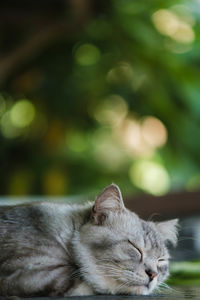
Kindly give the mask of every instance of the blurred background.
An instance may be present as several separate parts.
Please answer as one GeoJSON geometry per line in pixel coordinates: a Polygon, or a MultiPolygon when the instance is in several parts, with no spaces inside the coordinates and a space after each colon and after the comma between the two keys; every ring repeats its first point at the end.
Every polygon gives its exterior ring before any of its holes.
{"type": "MultiPolygon", "coordinates": [[[[144,193],[149,194],[143,208],[147,215],[152,211],[160,212],[160,208],[152,206],[153,201],[165,211],[166,203],[174,203],[173,207],[168,211],[168,215],[178,215],[185,204],[185,216],[190,209],[193,213],[200,211],[199,195],[200,183],[200,43],[200,0],[143,1],[139,0],[46,0],[38,1],[32,0],[16,1],[8,0],[0,2],[0,196],[79,196],[86,195],[86,199],[91,198],[105,186],[113,182],[119,185],[127,199],[130,207],[134,208],[134,196],[144,199],[144,193]],[[189,202],[194,192],[195,197],[194,204],[189,202]],[[180,196],[168,198],[168,193],[180,196]]],[[[187,225],[187,230],[197,225],[187,225]]]]}
{"type": "Polygon", "coordinates": [[[200,102],[199,98],[200,86],[200,34],[198,30],[200,21],[200,2],[196,0],[189,1],[179,0],[168,1],[114,0],[110,1],[74,0],[45,0],[41,1],[27,0],[14,1],[8,0],[0,3],[0,81],[1,85],[0,104],[0,195],[63,195],[95,192],[110,182],[118,183],[125,194],[145,192],[155,195],[162,195],[174,190],[192,190],[200,187],[200,102]]]}

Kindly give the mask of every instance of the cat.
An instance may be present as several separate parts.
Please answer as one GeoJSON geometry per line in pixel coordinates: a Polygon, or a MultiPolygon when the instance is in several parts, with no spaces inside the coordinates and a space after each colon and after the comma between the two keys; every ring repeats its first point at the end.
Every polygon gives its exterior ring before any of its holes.
{"type": "Polygon", "coordinates": [[[0,296],[19,296],[23,297],[44,296],[69,296],[80,295],[113,294],[148,295],[168,278],[169,272],[169,255],[166,245],[169,241],[175,245],[177,241],[177,219],[158,223],[142,220],[134,213],[125,208],[120,189],[117,185],[111,184],[101,192],[94,203],[88,203],[84,205],[72,205],[61,203],[38,202],[13,206],[0,206],[0,296]]]}

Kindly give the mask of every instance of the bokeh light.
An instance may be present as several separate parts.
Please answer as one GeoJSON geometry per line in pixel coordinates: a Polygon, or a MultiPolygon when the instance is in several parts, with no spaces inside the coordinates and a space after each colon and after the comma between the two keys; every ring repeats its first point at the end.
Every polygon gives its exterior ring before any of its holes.
{"type": "Polygon", "coordinates": [[[121,168],[126,160],[126,157],[123,152],[120,148],[116,141],[112,136],[110,131],[104,128],[105,129],[100,129],[95,132],[92,138],[92,148],[93,146],[92,152],[96,162],[98,163],[103,170],[115,172],[121,168]]]}
{"type": "Polygon", "coordinates": [[[4,113],[1,119],[0,126],[1,124],[1,131],[4,137],[10,139],[18,137],[21,133],[21,129],[15,126],[14,125],[12,121],[10,111],[8,111],[4,113]]]}
{"type": "Polygon", "coordinates": [[[120,138],[126,149],[129,152],[134,156],[141,156],[151,154],[151,149],[147,147],[142,138],[141,134],[141,130],[139,122],[135,119],[130,117],[125,119],[120,128],[118,131],[119,138],[120,138]]]}
{"type": "Polygon", "coordinates": [[[152,19],[155,26],[158,31],[162,34],[168,36],[178,42],[183,43],[191,43],[195,40],[195,35],[193,30],[190,24],[188,24],[185,20],[181,19],[178,15],[171,11],[166,9],[160,9],[153,14],[152,19]]]}
{"type": "Polygon", "coordinates": [[[134,184],[141,189],[145,191],[154,195],[162,195],[168,192],[170,188],[170,178],[167,171],[164,167],[164,166],[156,162],[152,161],[146,161],[142,160],[133,164],[130,169],[130,178],[133,183],[134,184]]]}
{"type": "Polygon", "coordinates": [[[77,153],[81,153],[85,151],[86,150],[88,146],[88,142],[86,138],[83,133],[76,131],[74,131],[69,134],[67,134],[66,140],[66,144],[67,148],[68,148],[72,151],[77,153]]]}
{"type": "Polygon", "coordinates": [[[118,66],[109,70],[108,74],[107,75],[107,81],[111,83],[130,83],[133,78],[133,70],[130,64],[126,62],[120,62],[118,66]]]}
{"type": "Polygon", "coordinates": [[[158,119],[152,116],[147,116],[142,119],[137,119],[133,117],[128,117],[124,120],[119,128],[117,128],[117,134],[120,139],[128,151],[134,156],[148,157],[152,155],[158,147],[164,146],[167,140],[167,132],[166,128],[162,122],[158,119]]]}
{"type": "Polygon", "coordinates": [[[106,98],[102,100],[98,106],[96,108],[94,112],[94,118],[100,123],[104,125],[108,125],[115,126],[119,125],[126,116],[128,112],[128,106],[124,99],[121,96],[113,94],[106,98]]]}
{"type": "Polygon", "coordinates": [[[79,47],[78,48],[75,53],[75,59],[77,63],[83,66],[90,66],[96,64],[99,60],[101,55],[100,51],[95,45],[91,44],[84,44],[79,47]]]}
{"type": "Polygon", "coordinates": [[[15,103],[11,109],[10,113],[10,117],[11,121],[15,127],[22,128],[29,126],[31,124],[35,117],[36,112],[34,106],[29,100],[23,99],[24,100],[20,100],[16,103],[15,103]]]}
{"type": "Polygon", "coordinates": [[[165,144],[167,140],[167,132],[166,128],[162,122],[156,118],[154,117],[148,116],[147,118],[146,116],[142,122],[141,127],[142,134],[146,142],[153,148],[158,147],[165,145],[165,144]]]}

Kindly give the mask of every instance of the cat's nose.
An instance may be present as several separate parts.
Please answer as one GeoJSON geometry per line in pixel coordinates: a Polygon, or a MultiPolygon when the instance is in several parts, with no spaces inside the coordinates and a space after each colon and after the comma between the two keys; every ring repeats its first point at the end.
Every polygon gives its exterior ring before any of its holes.
{"type": "Polygon", "coordinates": [[[146,274],[150,277],[149,278],[151,282],[158,274],[158,273],[153,271],[149,269],[145,270],[146,274]]]}

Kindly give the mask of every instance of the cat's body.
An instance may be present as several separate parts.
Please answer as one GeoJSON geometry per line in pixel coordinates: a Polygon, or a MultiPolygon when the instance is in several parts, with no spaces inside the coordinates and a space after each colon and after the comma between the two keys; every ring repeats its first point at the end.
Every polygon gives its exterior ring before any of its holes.
{"type": "Polygon", "coordinates": [[[82,206],[51,203],[36,203],[24,205],[0,207],[0,296],[10,295],[29,296],[55,296],[103,294],[148,294],[168,277],[168,252],[165,245],[166,240],[176,241],[175,220],[156,224],[144,221],[124,207],[119,188],[113,184],[104,190],[97,198],[95,205],[91,203],[82,206]]]}

